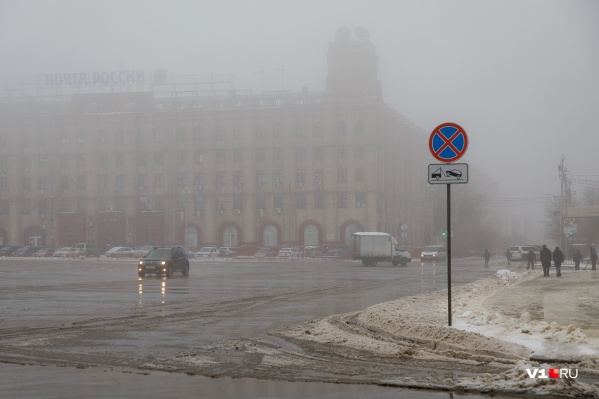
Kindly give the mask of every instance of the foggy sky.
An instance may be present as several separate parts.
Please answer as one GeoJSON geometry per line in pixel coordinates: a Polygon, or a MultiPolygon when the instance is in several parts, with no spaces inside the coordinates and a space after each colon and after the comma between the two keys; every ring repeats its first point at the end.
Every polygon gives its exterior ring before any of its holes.
{"type": "MultiPolygon", "coordinates": [[[[169,73],[202,75],[230,73],[253,92],[284,90],[301,91],[303,86],[318,92],[325,89],[327,47],[339,26],[366,27],[377,50],[383,100],[426,132],[446,121],[460,124],[469,135],[469,149],[460,162],[468,162],[472,171],[479,170],[498,184],[497,197],[511,200],[495,202],[516,213],[530,212],[530,224],[542,219],[542,195],[560,193],[557,166],[563,154],[568,171],[585,179],[599,180],[599,137],[597,125],[599,105],[599,2],[591,0],[528,0],[454,1],[436,0],[324,1],[320,0],[168,1],[54,1],[0,0],[0,83],[17,75],[43,75],[48,73],[167,69],[169,73]]],[[[422,141],[423,148],[428,148],[428,133],[422,141]]],[[[572,185],[573,190],[582,193],[582,186],[572,185]]],[[[431,155],[428,163],[438,163],[431,155]]]]}

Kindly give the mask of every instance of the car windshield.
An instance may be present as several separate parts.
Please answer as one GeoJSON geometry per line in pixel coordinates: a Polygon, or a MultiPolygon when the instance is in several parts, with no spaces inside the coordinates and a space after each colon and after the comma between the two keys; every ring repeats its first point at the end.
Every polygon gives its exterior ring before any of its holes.
{"type": "Polygon", "coordinates": [[[154,258],[159,259],[170,258],[171,253],[170,249],[154,249],[146,256],[149,258],[154,258]]]}
{"type": "Polygon", "coordinates": [[[211,247],[202,247],[199,252],[210,252],[212,250],[211,247]]]}
{"type": "Polygon", "coordinates": [[[423,251],[426,252],[436,252],[440,251],[440,247],[436,246],[426,246],[423,251]]]}

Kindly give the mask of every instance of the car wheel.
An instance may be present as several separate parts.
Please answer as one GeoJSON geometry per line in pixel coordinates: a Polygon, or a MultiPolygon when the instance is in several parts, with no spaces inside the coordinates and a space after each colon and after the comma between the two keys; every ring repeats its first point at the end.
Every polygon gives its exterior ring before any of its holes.
{"type": "Polygon", "coordinates": [[[186,264],[183,269],[182,272],[183,276],[186,277],[189,275],[189,263],[186,263],[186,264]]]}
{"type": "Polygon", "coordinates": [[[407,264],[407,259],[402,259],[401,262],[401,266],[406,266],[407,264]]]}
{"type": "Polygon", "coordinates": [[[169,265],[167,268],[166,273],[166,277],[172,277],[173,274],[172,265],[169,265]]]}
{"type": "Polygon", "coordinates": [[[370,264],[368,260],[362,260],[362,262],[363,266],[367,267],[370,264]]]}
{"type": "Polygon", "coordinates": [[[399,264],[394,258],[392,261],[393,266],[397,266],[399,264]]]}
{"type": "Polygon", "coordinates": [[[144,276],[145,278],[145,272],[139,271],[138,272],[138,276],[143,278],[144,276]]]}

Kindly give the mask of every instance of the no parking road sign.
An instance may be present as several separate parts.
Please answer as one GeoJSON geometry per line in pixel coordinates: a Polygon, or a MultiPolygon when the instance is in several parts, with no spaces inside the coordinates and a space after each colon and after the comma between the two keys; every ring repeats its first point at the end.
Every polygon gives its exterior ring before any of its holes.
{"type": "Polygon", "coordinates": [[[456,161],[463,156],[467,149],[468,145],[468,138],[464,129],[460,126],[454,123],[443,123],[435,128],[431,134],[429,140],[429,147],[432,154],[439,161],[448,163],[456,161]]]}

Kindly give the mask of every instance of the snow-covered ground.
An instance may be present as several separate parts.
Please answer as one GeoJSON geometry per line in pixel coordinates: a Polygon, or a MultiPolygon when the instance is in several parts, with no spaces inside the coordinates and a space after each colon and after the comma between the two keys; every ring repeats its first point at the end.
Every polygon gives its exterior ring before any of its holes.
{"type": "MultiPolygon", "coordinates": [[[[576,294],[568,291],[566,281],[582,284],[599,272],[585,271],[563,272],[564,277],[544,279],[538,270],[517,272],[500,269],[493,277],[452,289],[452,327],[448,326],[447,291],[418,295],[372,306],[362,311],[315,320],[277,330],[272,334],[301,344],[310,342],[326,347],[335,347],[335,354],[344,348],[348,353],[358,351],[379,357],[398,358],[441,364],[455,364],[457,369],[480,365],[482,369],[497,369],[501,371],[471,376],[454,377],[445,386],[468,391],[519,394],[576,398],[599,398],[599,386],[582,382],[583,375],[590,379],[599,375],[599,333],[591,328],[582,329],[573,324],[562,325],[555,321],[533,319],[527,311],[516,317],[510,317],[488,306],[495,298],[500,297],[519,285],[535,278],[549,286],[545,295],[559,303],[559,298],[567,298],[576,294]],[[535,373],[534,369],[543,369],[548,374],[550,369],[567,369],[573,378],[531,378],[529,373],[535,373]]],[[[390,385],[434,388],[414,378],[400,376],[383,382],[390,385]]],[[[503,298],[503,303],[509,303],[510,298],[503,298]]],[[[599,309],[591,313],[599,315],[599,309]]]]}

